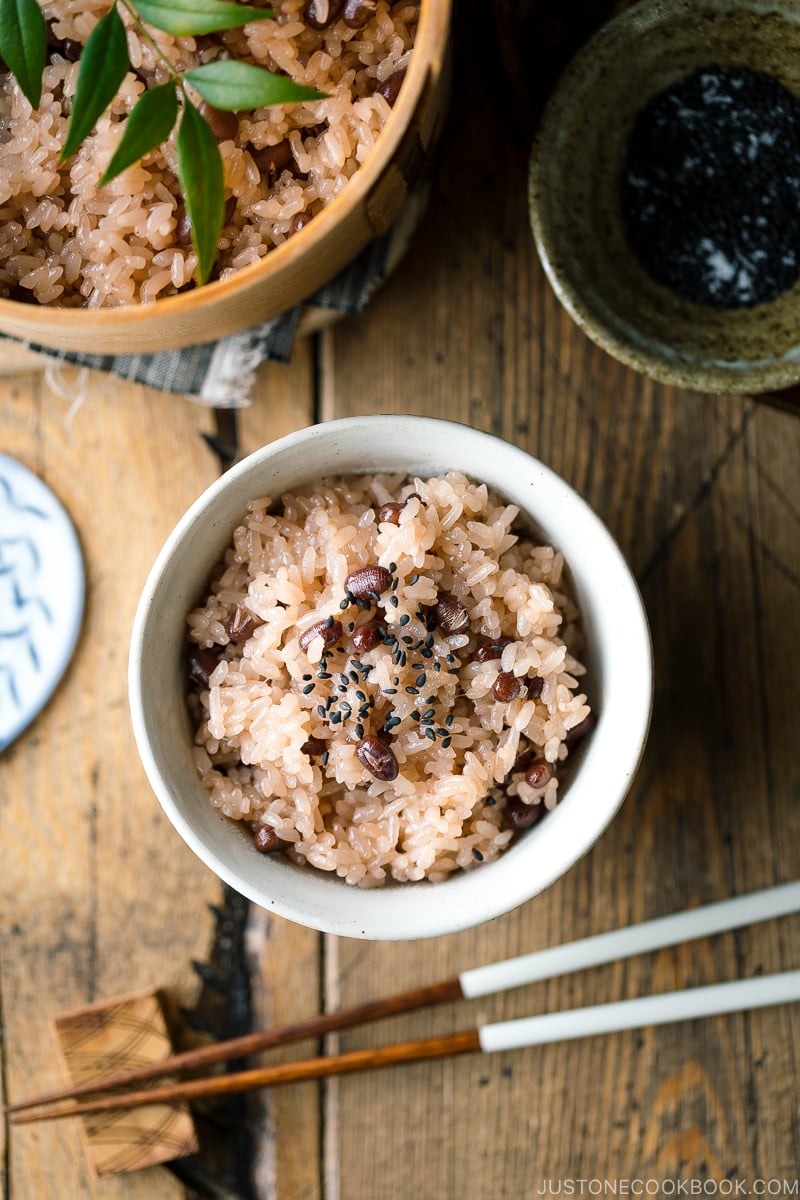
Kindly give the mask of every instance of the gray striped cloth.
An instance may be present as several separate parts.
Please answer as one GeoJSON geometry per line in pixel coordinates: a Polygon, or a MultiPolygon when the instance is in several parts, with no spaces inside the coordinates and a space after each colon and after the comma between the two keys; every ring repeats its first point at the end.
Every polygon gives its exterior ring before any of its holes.
{"type": "Polygon", "coordinates": [[[99,370],[158,389],[190,396],[215,407],[236,407],[248,404],[257,366],[265,360],[288,362],[291,356],[298,325],[304,307],[310,306],[351,314],[363,311],[385,277],[391,256],[393,235],[392,230],[384,236],[373,240],[343,272],[302,304],[271,320],[216,342],[154,354],[111,356],[56,350],[25,342],[29,349],[40,352],[50,359],[99,370]]]}

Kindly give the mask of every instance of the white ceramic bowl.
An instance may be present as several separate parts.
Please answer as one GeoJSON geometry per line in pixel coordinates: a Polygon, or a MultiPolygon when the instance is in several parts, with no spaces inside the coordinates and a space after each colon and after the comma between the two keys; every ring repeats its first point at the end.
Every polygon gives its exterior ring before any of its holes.
{"type": "Polygon", "coordinates": [[[451,933],[487,921],[525,902],[551,884],[591,847],[615,814],[632,781],[644,747],[651,709],[652,659],[647,621],[636,583],[609,532],[581,498],[557,475],[521,450],[497,438],[456,423],[408,416],[371,416],[330,422],[290,435],[252,454],[212,485],[184,515],[162,549],[145,586],[133,627],[129,671],[130,703],[135,736],[148,778],[169,819],[189,846],[221,879],[262,907],[320,931],[368,939],[407,939],[451,933]],[[373,891],[350,887],[337,877],[294,864],[281,855],[264,856],[254,848],[250,834],[213,808],[191,762],[192,733],[185,703],[184,655],[186,614],[201,599],[249,499],[315,483],[326,475],[398,469],[427,476],[454,468],[486,483],[527,514],[546,542],[562,549],[571,571],[588,641],[586,686],[600,722],[576,755],[576,764],[557,808],[542,822],[519,837],[497,861],[439,883],[391,884],[373,891]]]}

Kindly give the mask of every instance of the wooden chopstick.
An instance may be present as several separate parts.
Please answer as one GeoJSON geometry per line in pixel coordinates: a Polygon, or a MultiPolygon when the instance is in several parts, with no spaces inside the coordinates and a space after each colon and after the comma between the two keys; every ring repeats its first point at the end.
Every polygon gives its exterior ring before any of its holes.
{"type": "Polygon", "coordinates": [[[346,1009],[319,1015],[288,1025],[258,1032],[184,1052],[153,1064],[127,1070],[7,1105],[1,1110],[8,1114],[59,1101],[114,1090],[187,1072],[218,1063],[248,1056],[264,1050],[354,1027],[394,1015],[462,998],[459,980],[454,978],[368,1002],[346,1009]]]}
{"type": "Polygon", "coordinates": [[[250,1090],[261,1087],[320,1078],[404,1063],[479,1051],[481,1047],[478,1029],[473,1029],[449,1035],[394,1044],[376,1049],[362,1049],[339,1055],[321,1057],[219,1076],[187,1081],[175,1084],[91,1099],[73,1105],[12,1114],[10,1118],[14,1124],[26,1124],[43,1120],[141,1107],[148,1104],[177,1102],[250,1090]]]}
{"type": "Polygon", "coordinates": [[[672,945],[800,911],[800,881],[795,881],[554,947],[462,972],[458,977],[335,1012],[319,1015],[290,1025],[256,1033],[176,1055],[157,1064],[125,1071],[6,1105],[3,1112],[11,1114],[47,1104],[118,1089],[182,1073],[290,1043],[440,1003],[465,998],[475,998],[672,945]]]}
{"type": "Polygon", "coordinates": [[[170,1103],[282,1084],[479,1051],[492,1052],[559,1041],[800,1001],[800,970],[743,980],[492,1024],[459,1033],[307,1060],[89,1100],[66,1106],[14,1114],[10,1119],[18,1124],[134,1108],[156,1103],[170,1103]]]}

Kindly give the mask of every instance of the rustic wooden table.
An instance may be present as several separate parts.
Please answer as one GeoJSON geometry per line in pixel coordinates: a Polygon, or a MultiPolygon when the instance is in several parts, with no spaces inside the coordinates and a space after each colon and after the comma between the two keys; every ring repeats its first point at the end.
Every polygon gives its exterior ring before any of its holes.
{"type": "MultiPolygon", "coordinates": [[[[654,724],[637,782],[616,821],[589,855],[546,893],[502,920],[461,935],[413,944],[370,944],[324,937],[269,916],[226,892],[169,827],[146,783],[134,749],[126,703],[126,643],[138,594],[157,549],[180,513],[220,470],[203,434],[215,433],[215,414],[184,400],[91,374],[78,411],[34,369],[0,379],[0,446],[45,478],[70,511],[82,538],[89,584],[85,627],[71,669],[48,707],[0,761],[1,917],[0,1026],[3,1097],[16,1098],[60,1083],[47,1023],[52,1013],[148,986],[163,986],[188,1011],[187,1020],[221,1036],[430,982],[479,964],[800,876],[800,777],[796,689],[800,660],[800,421],[742,396],[708,397],[667,390],[622,368],[587,341],[559,306],[544,278],[529,234],[525,204],[526,132],[503,124],[504,82],[492,73],[475,87],[458,87],[427,218],[405,262],[365,314],[298,346],[292,366],[262,369],[256,403],[235,422],[241,454],[304,424],[347,414],[393,411],[445,415],[503,435],[543,459],[580,491],[608,524],[637,573],[652,623],[656,670],[654,724]]],[[[788,1007],[500,1055],[417,1065],[318,1085],[306,1084],[200,1112],[204,1151],[195,1159],[97,1183],[86,1170],[74,1121],[0,1130],[0,1194],[7,1200],[211,1197],[348,1200],[527,1200],[539,1194],[599,1194],[596,1181],[633,1181],[675,1195],[678,1181],[727,1181],[728,1195],[743,1181],[795,1181],[800,1148],[796,1086],[800,1064],[800,1010],[788,1007]]],[[[492,1020],[800,966],[800,918],[791,918],[430,1015],[416,1014],[339,1038],[343,1048],[428,1034],[492,1020]]],[[[461,63],[476,51],[462,31],[461,63]]],[[[23,364],[6,350],[5,369],[23,364]]]]}

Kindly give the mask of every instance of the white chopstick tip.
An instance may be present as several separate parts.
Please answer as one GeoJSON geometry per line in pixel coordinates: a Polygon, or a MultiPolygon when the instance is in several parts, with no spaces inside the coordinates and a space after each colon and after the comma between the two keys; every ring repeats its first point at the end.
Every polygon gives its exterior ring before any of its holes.
{"type": "Polygon", "coordinates": [[[682,943],[800,911],[800,881],[794,881],[575,941],[562,944],[529,954],[465,971],[458,977],[464,998],[475,998],[682,943]]]}
{"type": "Polygon", "coordinates": [[[481,1048],[485,1053],[543,1044],[743,1011],[800,1001],[800,969],[752,979],[729,982],[520,1019],[483,1026],[479,1031],[481,1048]]]}

